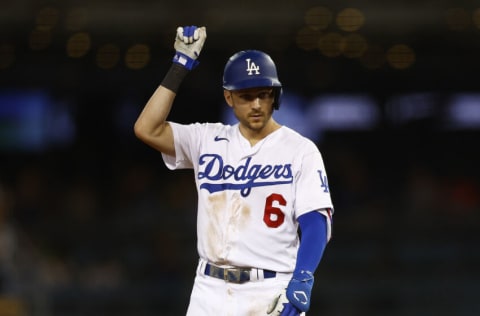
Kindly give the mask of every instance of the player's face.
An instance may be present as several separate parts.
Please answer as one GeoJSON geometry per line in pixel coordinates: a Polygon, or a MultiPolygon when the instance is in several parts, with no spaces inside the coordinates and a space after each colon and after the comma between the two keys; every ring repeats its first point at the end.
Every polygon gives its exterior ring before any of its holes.
{"type": "Polygon", "coordinates": [[[253,131],[261,131],[267,124],[271,118],[273,110],[273,104],[275,96],[274,90],[271,88],[252,88],[243,90],[229,91],[225,90],[224,94],[227,102],[232,108],[241,125],[253,131]]]}

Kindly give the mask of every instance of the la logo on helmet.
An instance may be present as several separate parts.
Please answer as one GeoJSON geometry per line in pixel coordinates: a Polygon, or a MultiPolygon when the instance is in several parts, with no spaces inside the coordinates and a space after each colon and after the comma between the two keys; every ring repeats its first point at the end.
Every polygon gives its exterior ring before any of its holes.
{"type": "Polygon", "coordinates": [[[247,64],[247,68],[246,71],[247,71],[249,76],[253,74],[254,71],[256,75],[259,75],[260,73],[260,66],[257,66],[253,61],[252,63],[250,58],[247,58],[246,60],[247,64]]]}

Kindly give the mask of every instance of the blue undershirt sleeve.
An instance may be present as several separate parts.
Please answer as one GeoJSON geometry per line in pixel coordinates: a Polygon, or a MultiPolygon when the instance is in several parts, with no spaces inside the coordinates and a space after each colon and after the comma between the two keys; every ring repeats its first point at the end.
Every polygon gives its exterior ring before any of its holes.
{"type": "Polygon", "coordinates": [[[327,242],[327,221],[324,215],[316,211],[312,211],[302,215],[298,218],[299,226],[300,224],[301,238],[300,245],[298,251],[295,272],[299,272],[303,270],[314,272],[317,268],[323,255],[327,242]]]}

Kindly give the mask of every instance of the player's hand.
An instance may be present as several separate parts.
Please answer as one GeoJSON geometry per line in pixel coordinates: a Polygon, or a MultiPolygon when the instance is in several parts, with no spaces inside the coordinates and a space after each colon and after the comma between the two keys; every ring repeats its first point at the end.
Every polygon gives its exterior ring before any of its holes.
{"type": "Polygon", "coordinates": [[[177,30],[174,45],[176,52],[174,57],[173,62],[180,64],[190,70],[197,66],[199,62],[197,60],[203,47],[205,41],[207,36],[205,27],[189,26],[185,26],[183,27],[178,27],[177,30]]]}
{"type": "Polygon", "coordinates": [[[288,304],[284,304],[284,308],[281,313],[280,316],[299,316],[301,313],[301,311],[299,310],[294,306],[290,303],[286,303],[288,304]]]}
{"type": "Polygon", "coordinates": [[[287,300],[285,289],[284,291],[278,294],[274,299],[269,306],[267,310],[267,314],[273,316],[299,316],[301,312],[287,300]]]}
{"type": "Polygon", "coordinates": [[[286,296],[289,302],[299,310],[302,312],[305,312],[309,310],[310,304],[311,293],[314,281],[314,277],[312,272],[303,270],[299,272],[294,272],[293,276],[288,285],[286,291],[286,296]]]}
{"type": "Polygon", "coordinates": [[[273,316],[279,316],[283,310],[286,304],[289,304],[284,289],[284,291],[275,296],[273,300],[270,304],[267,310],[267,314],[273,316]]]}

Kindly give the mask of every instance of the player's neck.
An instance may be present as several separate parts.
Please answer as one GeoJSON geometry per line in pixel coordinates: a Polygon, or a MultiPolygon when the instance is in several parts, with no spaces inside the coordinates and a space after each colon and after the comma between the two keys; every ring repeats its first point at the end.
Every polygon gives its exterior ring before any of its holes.
{"type": "Polygon", "coordinates": [[[253,129],[247,126],[240,124],[239,128],[241,133],[249,142],[252,147],[270,134],[277,130],[282,126],[276,122],[276,121],[272,119],[268,121],[268,123],[261,129],[253,129]]]}

